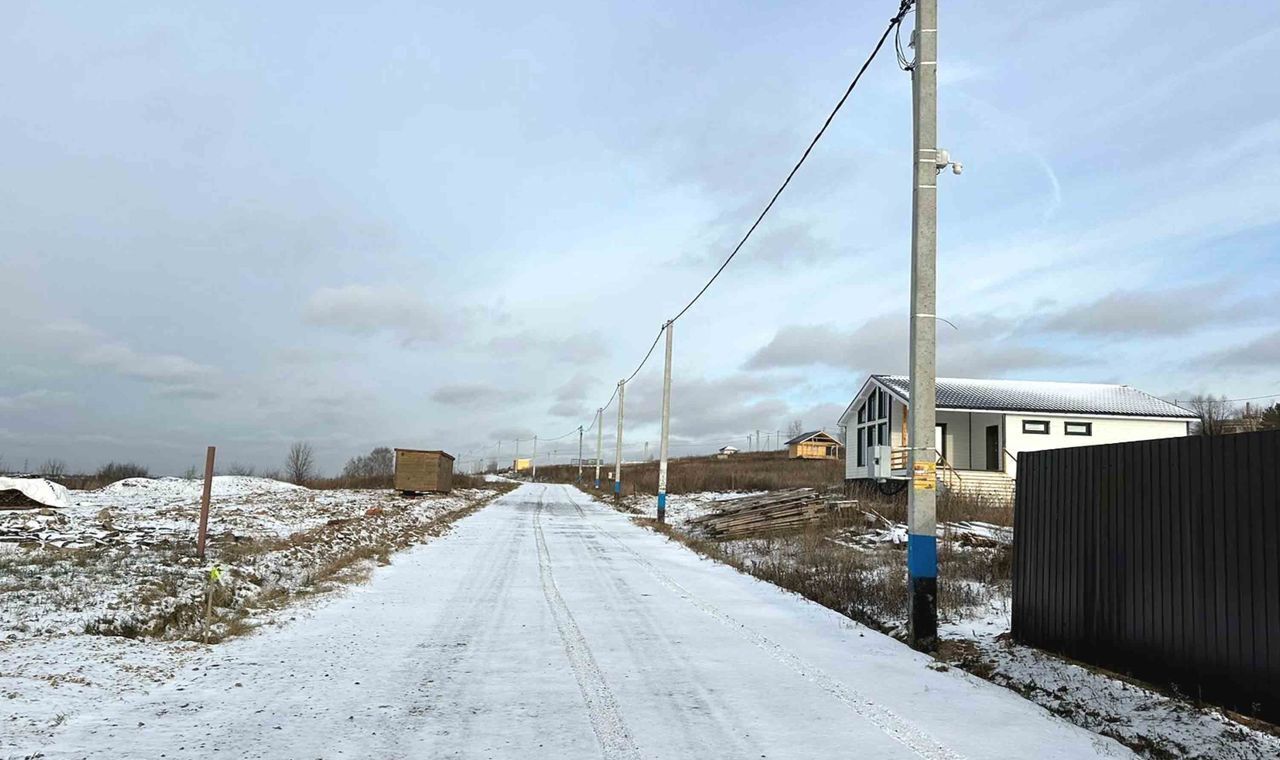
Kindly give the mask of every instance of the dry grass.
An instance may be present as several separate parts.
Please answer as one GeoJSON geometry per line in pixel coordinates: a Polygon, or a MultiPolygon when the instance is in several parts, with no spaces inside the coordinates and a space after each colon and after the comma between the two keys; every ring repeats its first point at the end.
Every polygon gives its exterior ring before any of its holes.
{"type": "MultiPolygon", "coordinates": [[[[791,534],[744,540],[717,541],[687,534],[645,517],[634,520],[685,544],[700,553],[803,596],[873,628],[887,632],[898,628],[906,618],[907,581],[904,545],[849,546],[842,540],[883,525],[875,518],[867,518],[866,509],[898,523],[906,519],[905,495],[887,496],[870,487],[858,492],[860,509],[839,510],[791,534]]],[[[959,620],[1006,602],[1011,592],[1011,552],[1009,547],[974,547],[943,539],[939,543],[939,614],[943,620],[959,620]]],[[[1007,525],[1011,519],[1010,508],[968,498],[950,497],[939,500],[940,512],[952,521],[981,521],[1007,525]]],[[[617,508],[631,507],[625,499],[617,508]]]]}
{"type": "MultiPolygon", "coordinates": [[[[772,490],[805,487],[834,487],[843,484],[844,460],[812,460],[788,459],[785,451],[751,453],[740,453],[724,459],[703,456],[671,459],[668,466],[668,492],[674,494],[714,491],[739,491],[772,490]]],[[[624,465],[622,476],[624,494],[656,492],[658,463],[654,461],[624,465]]],[[[538,468],[539,479],[554,482],[576,482],[578,469],[576,465],[557,465],[538,468]]],[[[586,478],[592,478],[594,468],[585,468],[586,478]]],[[[602,485],[611,489],[611,483],[606,481],[602,485]]]]}
{"type": "MultiPolygon", "coordinates": [[[[364,477],[353,477],[313,478],[306,483],[307,487],[319,490],[388,490],[393,488],[394,482],[394,475],[379,475],[364,477]]],[[[454,471],[452,478],[452,488],[457,489],[484,488],[493,485],[486,482],[482,475],[471,475],[454,471]]]]}
{"type": "Polygon", "coordinates": [[[251,631],[265,612],[283,607],[293,599],[331,590],[339,585],[364,582],[377,566],[389,563],[393,552],[448,531],[450,525],[515,486],[511,484],[489,484],[490,496],[444,514],[419,511],[411,500],[349,519],[342,519],[283,538],[242,539],[228,532],[211,537],[207,562],[196,559],[190,542],[134,546],[117,545],[82,549],[31,548],[0,554],[0,592],[7,600],[21,600],[37,627],[41,609],[83,613],[85,633],[134,638],[183,639],[213,643],[251,631]],[[215,561],[228,570],[222,584],[207,585],[208,561],[215,561]],[[213,593],[211,613],[207,617],[209,594],[213,593]]]}

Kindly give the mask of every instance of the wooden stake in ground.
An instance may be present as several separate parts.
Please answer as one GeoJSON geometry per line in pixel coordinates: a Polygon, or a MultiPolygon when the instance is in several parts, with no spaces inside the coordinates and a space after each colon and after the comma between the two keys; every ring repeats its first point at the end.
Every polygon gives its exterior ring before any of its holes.
{"type": "Polygon", "coordinates": [[[209,642],[210,625],[212,616],[213,596],[215,587],[221,580],[221,570],[218,565],[214,565],[211,569],[206,580],[207,596],[206,613],[204,622],[203,641],[207,645],[209,642]]]}
{"type": "Polygon", "coordinates": [[[214,471],[215,453],[215,446],[208,446],[207,453],[197,541],[197,554],[198,558],[204,558],[206,542],[211,493],[212,479],[214,471]]]}

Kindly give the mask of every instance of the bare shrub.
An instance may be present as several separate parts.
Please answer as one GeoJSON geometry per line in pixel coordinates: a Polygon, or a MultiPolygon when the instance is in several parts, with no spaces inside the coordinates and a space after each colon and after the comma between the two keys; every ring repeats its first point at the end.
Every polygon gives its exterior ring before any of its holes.
{"type": "Polygon", "coordinates": [[[99,468],[94,477],[100,484],[105,485],[127,478],[145,478],[150,477],[149,469],[139,464],[129,462],[123,463],[111,462],[99,468]]]}
{"type": "Polygon", "coordinates": [[[68,471],[66,463],[61,460],[52,458],[45,461],[39,468],[39,474],[47,478],[59,478],[67,475],[68,471]]]}
{"type": "Polygon", "coordinates": [[[336,487],[349,488],[390,488],[393,482],[395,463],[393,451],[387,447],[376,447],[369,454],[352,457],[344,467],[340,477],[336,482],[336,487]]]}
{"type": "Polygon", "coordinates": [[[256,474],[256,469],[252,466],[239,464],[233,462],[227,467],[227,475],[251,477],[256,474]]]}
{"type": "Polygon", "coordinates": [[[285,474],[288,481],[298,485],[303,485],[315,477],[314,450],[308,442],[296,442],[291,445],[285,461],[285,474]]]}

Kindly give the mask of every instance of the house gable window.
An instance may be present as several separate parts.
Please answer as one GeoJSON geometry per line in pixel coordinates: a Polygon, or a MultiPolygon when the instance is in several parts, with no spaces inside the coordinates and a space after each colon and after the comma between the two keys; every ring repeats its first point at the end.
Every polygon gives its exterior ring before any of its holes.
{"type": "Polygon", "coordinates": [[[857,466],[862,467],[867,461],[867,453],[872,446],[888,444],[888,422],[890,397],[889,393],[878,387],[873,387],[864,403],[858,408],[856,429],[853,440],[857,448],[856,455],[857,466]]]}
{"type": "Polygon", "coordinates": [[[1068,421],[1064,423],[1064,434],[1070,436],[1092,436],[1092,422],[1076,422],[1068,421]]]}
{"type": "Polygon", "coordinates": [[[1022,432],[1025,434],[1039,434],[1048,435],[1050,432],[1050,422],[1047,420],[1028,420],[1022,420],[1022,432]]]}

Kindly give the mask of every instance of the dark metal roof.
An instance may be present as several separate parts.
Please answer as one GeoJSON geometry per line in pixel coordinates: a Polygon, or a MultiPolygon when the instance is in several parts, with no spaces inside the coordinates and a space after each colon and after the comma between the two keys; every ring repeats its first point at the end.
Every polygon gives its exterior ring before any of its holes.
{"type": "MultiPolygon", "coordinates": [[[[1089,414],[1196,419],[1195,413],[1126,385],[1067,382],[937,378],[937,408],[1077,414],[1089,414]]],[[[907,376],[889,375],[872,375],[873,379],[909,401],[909,382],[907,376]]]]}
{"type": "Polygon", "coordinates": [[[785,445],[794,445],[808,440],[820,434],[825,435],[833,440],[834,442],[839,443],[838,439],[823,430],[816,430],[803,433],[787,441],[785,445]]]}

